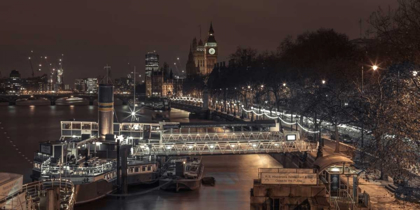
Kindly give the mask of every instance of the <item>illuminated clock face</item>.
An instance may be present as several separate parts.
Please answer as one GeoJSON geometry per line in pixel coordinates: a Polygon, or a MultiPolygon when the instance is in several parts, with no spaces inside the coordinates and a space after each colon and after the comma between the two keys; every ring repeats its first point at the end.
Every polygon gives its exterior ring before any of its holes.
{"type": "Polygon", "coordinates": [[[216,52],[214,48],[210,48],[209,50],[209,54],[213,55],[214,53],[215,55],[215,51],[216,52]]]}

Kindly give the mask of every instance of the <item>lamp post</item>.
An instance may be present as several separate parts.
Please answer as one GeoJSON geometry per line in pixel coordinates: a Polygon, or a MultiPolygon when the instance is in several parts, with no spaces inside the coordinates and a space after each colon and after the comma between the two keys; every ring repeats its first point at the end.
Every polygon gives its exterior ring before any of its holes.
{"type": "MultiPolygon", "coordinates": [[[[364,144],[364,113],[362,117],[361,134],[361,148],[363,148],[364,144]]],[[[364,89],[364,67],[362,64],[362,72],[361,77],[362,75],[361,86],[361,97],[363,97],[364,89]]],[[[376,64],[371,67],[373,71],[379,70],[377,69],[379,68],[376,64]]]]}
{"type": "MultiPolygon", "coordinates": [[[[318,126],[317,121],[317,113],[315,113],[315,123],[314,121],[317,130],[319,131],[318,136],[318,140],[319,144],[317,154],[317,158],[322,157],[323,157],[323,149],[324,143],[321,136],[321,129],[318,127],[321,127],[321,125],[318,126]]],[[[319,96],[322,92],[322,89],[325,85],[326,84],[326,80],[324,79],[320,82],[323,84],[319,86],[319,96]]]]}

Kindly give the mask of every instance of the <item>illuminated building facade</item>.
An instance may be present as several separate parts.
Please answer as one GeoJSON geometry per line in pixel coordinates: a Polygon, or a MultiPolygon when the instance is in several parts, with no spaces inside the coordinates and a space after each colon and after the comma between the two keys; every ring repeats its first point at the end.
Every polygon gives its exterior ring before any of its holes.
{"type": "Polygon", "coordinates": [[[216,41],[213,27],[211,22],[207,38],[205,44],[201,39],[197,42],[196,38],[193,39],[188,58],[186,66],[187,78],[197,74],[202,75],[206,75],[210,74],[214,67],[217,62],[218,52],[218,46],[216,41]]]}
{"type": "Polygon", "coordinates": [[[154,51],[155,52],[150,52],[146,53],[145,58],[145,64],[146,90],[146,96],[150,97],[151,96],[153,95],[153,83],[155,79],[156,81],[154,82],[158,82],[160,81],[158,78],[154,79],[151,78],[155,75],[158,76],[159,68],[159,55],[154,51]]]}

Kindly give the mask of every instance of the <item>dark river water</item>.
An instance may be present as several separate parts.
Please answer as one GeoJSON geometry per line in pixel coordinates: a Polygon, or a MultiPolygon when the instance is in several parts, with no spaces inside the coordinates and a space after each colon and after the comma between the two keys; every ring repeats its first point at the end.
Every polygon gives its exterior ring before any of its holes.
{"type": "MultiPolygon", "coordinates": [[[[268,155],[226,155],[222,156],[203,156],[204,169],[205,176],[213,176],[216,180],[215,187],[202,186],[199,190],[175,192],[155,191],[146,195],[131,197],[123,199],[117,199],[113,197],[109,197],[83,205],[79,205],[74,208],[87,210],[100,209],[215,209],[250,209],[250,191],[253,181],[257,176],[258,168],[271,167],[283,167],[274,159],[268,155]]],[[[24,174],[24,181],[29,183],[31,171],[33,155],[38,149],[40,141],[57,140],[60,136],[60,120],[88,120],[97,121],[97,106],[0,106],[0,143],[0,171],[24,174]]],[[[188,122],[188,112],[173,109],[169,114],[171,121],[177,121],[188,122]]],[[[129,106],[116,106],[116,112],[120,121],[130,114],[129,106]]],[[[141,120],[151,120],[151,112],[144,112],[141,120]]]]}

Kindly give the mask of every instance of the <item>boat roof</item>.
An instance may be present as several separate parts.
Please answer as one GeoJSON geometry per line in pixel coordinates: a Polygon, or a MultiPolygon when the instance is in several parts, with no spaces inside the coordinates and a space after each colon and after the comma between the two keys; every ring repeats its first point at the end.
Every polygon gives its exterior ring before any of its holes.
{"type": "Polygon", "coordinates": [[[334,165],[349,164],[351,165],[355,163],[348,157],[338,154],[333,154],[335,155],[323,156],[325,157],[320,157],[314,162],[314,166],[315,166],[319,167],[319,171],[322,171],[329,167],[329,166],[334,165]]]}
{"type": "Polygon", "coordinates": [[[13,180],[17,179],[21,177],[23,177],[23,175],[19,174],[3,172],[0,172],[0,186],[1,186],[6,183],[13,180]]]}
{"type": "Polygon", "coordinates": [[[275,127],[276,125],[275,120],[257,120],[259,121],[249,122],[203,122],[183,123],[176,124],[164,125],[164,129],[169,128],[196,128],[215,127],[239,127],[244,126],[244,127],[248,126],[269,127],[275,127]]]}

